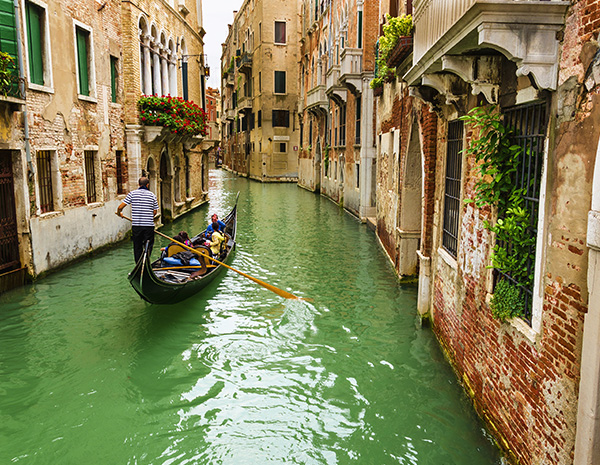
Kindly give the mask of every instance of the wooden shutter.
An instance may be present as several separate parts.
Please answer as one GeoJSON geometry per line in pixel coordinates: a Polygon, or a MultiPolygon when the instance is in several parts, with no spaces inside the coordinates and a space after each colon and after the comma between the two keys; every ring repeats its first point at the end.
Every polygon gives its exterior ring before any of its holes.
{"type": "Polygon", "coordinates": [[[77,56],[79,72],[79,94],[89,96],[89,84],[88,61],[88,41],[89,33],[81,28],[76,28],[77,52],[77,56]]]}
{"type": "Polygon", "coordinates": [[[27,35],[28,45],[30,81],[35,84],[44,85],[43,58],[42,44],[43,42],[42,31],[44,15],[44,11],[37,5],[27,2],[26,7],[27,35]]]}
{"type": "Polygon", "coordinates": [[[117,74],[118,66],[118,58],[111,56],[110,58],[111,76],[111,101],[116,104],[117,100],[117,82],[118,72],[117,74]]]}

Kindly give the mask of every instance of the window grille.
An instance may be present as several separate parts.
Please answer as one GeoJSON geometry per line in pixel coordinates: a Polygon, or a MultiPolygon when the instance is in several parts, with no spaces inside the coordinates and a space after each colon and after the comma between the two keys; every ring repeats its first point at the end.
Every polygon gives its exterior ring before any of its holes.
{"type": "Polygon", "coordinates": [[[445,182],[444,207],[442,242],[443,248],[454,257],[457,258],[460,210],[462,157],[464,124],[462,120],[455,120],[448,123],[448,131],[445,182]]]}
{"type": "Polygon", "coordinates": [[[345,146],[346,144],[346,106],[344,105],[340,105],[339,120],[339,128],[340,132],[339,143],[340,146],[345,146]]]}
{"type": "Polygon", "coordinates": [[[93,203],[97,201],[96,189],[95,162],[95,151],[85,151],[84,153],[86,176],[86,183],[87,203],[93,203]]]}
{"type": "Polygon", "coordinates": [[[37,162],[38,179],[40,195],[40,208],[42,213],[54,211],[53,191],[52,180],[51,157],[52,155],[50,151],[39,151],[36,158],[37,162]]]}
{"type": "MultiPolygon", "coordinates": [[[[505,124],[511,131],[511,144],[521,147],[521,157],[517,164],[517,170],[514,181],[517,188],[524,190],[523,207],[529,212],[530,218],[529,233],[531,237],[537,237],[537,227],[539,212],[540,189],[542,177],[547,120],[547,102],[538,102],[517,106],[503,110],[505,124]]],[[[533,278],[527,286],[519,283],[509,274],[497,270],[496,283],[500,278],[506,279],[518,287],[525,305],[525,314],[524,319],[531,325],[531,318],[533,295],[533,278]]],[[[527,260],[527,274],[533,277],[535,270],[535,258],[536,248],[535,243],[530,249],[527,260]]],[[[500,244],[507,247],[510,253],[510,244],[500,244]]],[[[499,212],[497,216],[502,217],[505,212],[499,212]]]]}

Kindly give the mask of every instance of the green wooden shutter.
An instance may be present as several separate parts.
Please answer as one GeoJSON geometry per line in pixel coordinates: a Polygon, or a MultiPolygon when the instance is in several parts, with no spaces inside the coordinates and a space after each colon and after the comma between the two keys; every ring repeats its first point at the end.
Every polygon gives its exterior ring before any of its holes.
{"type": "Polygon", "coordinates": [[[40,7],[27,1],[26,8],[27,32],[29,59],[29,65],[30,81],[35,84],[44,85],[43,61],[42,50],[42,31],[43,11],[40,7]]]}
{"type": "Polygon", "coordinates": [[[79,94],[89,96],[89,85],[88,62],[88,41],[89,33],[81,28],[76,28],[76,33],[79,76],[79,94]]]}
{"type": "Polygon", "coordinates": [[[118,60],[116,57],[110,56],[111,76],[111,92],[112,102],[115,103],[117,102],[117,82],[118,72],[117,74],[118,68],[118,60]]]}
{"type": "Polygon", "coordinates": [[[16,35],[16,29],[14,5],[12,0],[0,0],[0,50],[11,55],[14,59],[14,63],[8,67],[13,78],[13,82],[9,89],[2,89],[2,94],[6,93],[15,96],[20,96],[18,85],[18,59],[16,35]]]}

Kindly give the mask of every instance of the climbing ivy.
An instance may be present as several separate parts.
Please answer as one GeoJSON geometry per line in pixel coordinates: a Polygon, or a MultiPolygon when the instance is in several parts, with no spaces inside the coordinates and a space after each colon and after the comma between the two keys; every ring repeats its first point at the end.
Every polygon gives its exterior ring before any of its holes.
{"type": "MultiPolygon", "coordinates": [[[[478,165],[479,178],[475,185],[475,199],[465,199],[465,203],[473,203],[479,208],[488,207],[497,207],[498,219],[493,223],[485,221],[485,227],[496,235],[496,243],[493,248],[490,267],[497,269],[509,275],[521,286],[530,287],[533,282],[533,277],[527,266],[531,256],[535,240],[530,231],[530,213],[523,207],[524,191],[516,187],[515,181],[517,169],[523,150],[520,146],[511,144],[512,130],[503,124],[501,115],[496,106],[485,107],[477,107],[461,118],[479,132],[479,137],[472,139],[465,153],[474,157],[478,165]]],[[[518,286],[506,280],[501,280],[496,285],[491,305],[493,316],[503,321],[507,318],[524,315],[525,310],[518,286]]]]}

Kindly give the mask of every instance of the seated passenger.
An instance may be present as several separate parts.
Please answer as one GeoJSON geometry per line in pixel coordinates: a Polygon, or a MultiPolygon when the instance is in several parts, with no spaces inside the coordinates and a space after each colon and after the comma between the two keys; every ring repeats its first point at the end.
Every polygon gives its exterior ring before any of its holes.
{"type": "Polygon", "coordinates": [[[212,233],[216,230],[220,231],[221,233],[225,232],[226,225],[223,221],[219,220],[217,214],[215,214],[217,213],[213,214],[211,218],[212,222],[208,226],[206,230],[206,237],[209,241],[212,236],[212,233]],[[215,230],[215,222],[218,226],[215,230]]]}
{"type": "Polygon", "coordinates": [[[223,234],[219,230],[219,226],[217,222],[212,222],[212,228],[214,232],[212,232],[211,239],[209,245],[211,252],[214,257],[218,257],[220,255],[221,245],[225,238],[223,234]]]}

